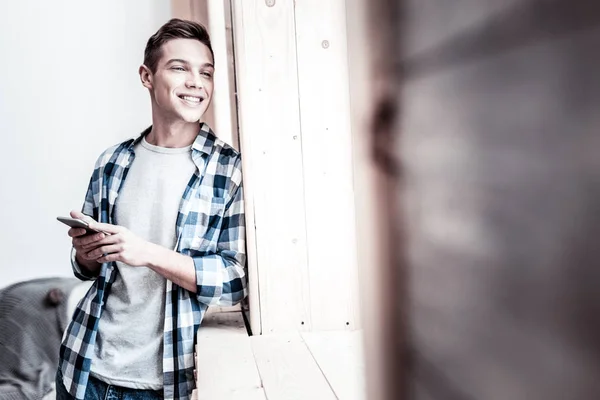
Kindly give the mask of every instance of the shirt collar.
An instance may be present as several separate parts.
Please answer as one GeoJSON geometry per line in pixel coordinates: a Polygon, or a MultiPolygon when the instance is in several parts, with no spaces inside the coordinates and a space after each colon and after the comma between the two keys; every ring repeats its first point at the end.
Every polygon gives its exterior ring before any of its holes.
{"type": "MultiPolygon", "coordinates": [[[[200,126],[199,132],[192,146],[192,150],[200,152],[205,154],[210,155],[214,145],[216,136],[215,135],[210,128],[206,123],[202,122],[200,126]]],[[[147,135],[151,130],[153,126],[148,126],[135,140],[129,140],[126,144],[127,149],[132,152],[135,145],[141,141],[143,137],[147,135]]]]}

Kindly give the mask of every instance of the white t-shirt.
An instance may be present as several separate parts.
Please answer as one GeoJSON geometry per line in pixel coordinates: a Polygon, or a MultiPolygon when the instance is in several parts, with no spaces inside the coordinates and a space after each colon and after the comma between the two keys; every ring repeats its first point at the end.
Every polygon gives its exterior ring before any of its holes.
{"type": "MultiPolygon", "coordinates": [[[[92,361],[91,374],[106,383],[136,389],[161,389],[163,385],[162,365],[165,298],[165,278],[146,267],[133,267],[117,262],[118,273],[107,300],[99,322],[95,351],[95,356],[92,361]]],[[[125,227],[143,239],[170,249],[176,246],[176,221],[183,193],[196,168],[191,157],[191,146],[183,148],[165,148],[151,145],[144,138],[134,147],[135,157],[115,204],[115,223],[125,227]]]]}

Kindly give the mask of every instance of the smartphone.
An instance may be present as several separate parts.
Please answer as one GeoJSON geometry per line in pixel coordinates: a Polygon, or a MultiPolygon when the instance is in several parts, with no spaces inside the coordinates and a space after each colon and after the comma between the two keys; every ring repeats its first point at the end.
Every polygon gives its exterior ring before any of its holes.
{"type": "Polygon", "coordinates": [[[85,229],[90,233],[99,233],[101,232],[90,228],[89,229],[89,224],[85,221],[82,220],[69,217],[57,217],[57,220],[73,228],[81,228],[85,229]]]}

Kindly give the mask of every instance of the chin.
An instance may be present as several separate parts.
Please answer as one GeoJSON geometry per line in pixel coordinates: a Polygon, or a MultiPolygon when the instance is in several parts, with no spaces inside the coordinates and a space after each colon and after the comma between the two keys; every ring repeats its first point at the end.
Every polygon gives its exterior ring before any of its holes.
{"type": "Polygon", "coordinates": [[[179,118],[185,122],[190,123],[196,123],[203,117],[204,113],[196,113],[192,114],[188,113],[183,113],[179,115],[179,118]]]}
{"type": "Polygon", "coordinates": [[[198,123],[202,117],[203,116],[198,116],[194,117],[186,117],[182,118],[182,120],[188,123],[198,123]]]}

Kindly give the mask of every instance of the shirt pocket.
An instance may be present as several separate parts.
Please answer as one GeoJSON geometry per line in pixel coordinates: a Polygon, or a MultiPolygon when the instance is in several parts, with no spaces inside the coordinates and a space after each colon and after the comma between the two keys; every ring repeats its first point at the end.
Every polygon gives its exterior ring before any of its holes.
{"type": "Polygon", "coordinates": [[[194,252],[198,251],[203,252],[216,252],[218,240],[221,229],[224,214],[225,202],[224,198],[204,195],[197,195],[191,202],[185,225],[184,226],[182,240],[182,247],[194,252]]]}

